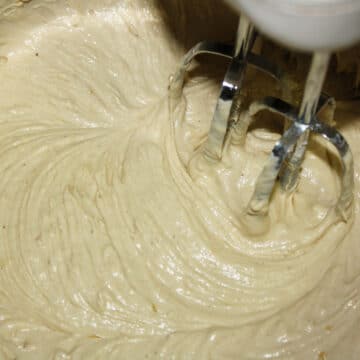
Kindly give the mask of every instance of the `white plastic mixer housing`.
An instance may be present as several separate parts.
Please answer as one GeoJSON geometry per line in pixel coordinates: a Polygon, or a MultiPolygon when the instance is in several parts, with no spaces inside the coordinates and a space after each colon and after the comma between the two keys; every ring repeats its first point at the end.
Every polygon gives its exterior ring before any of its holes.
{"type": "Polygon", "coordinates": [[[247,15],[259,31],[287,47],[293,48],[306,51],[330,51],[348,47],[360,40],[360,0],[228,0],[235,8],[247,15]]]}

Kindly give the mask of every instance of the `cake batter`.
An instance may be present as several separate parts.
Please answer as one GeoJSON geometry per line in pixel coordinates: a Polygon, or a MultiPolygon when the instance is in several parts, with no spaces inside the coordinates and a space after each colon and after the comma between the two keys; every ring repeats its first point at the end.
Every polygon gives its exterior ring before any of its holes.
{"type": "MultiPolygon", "coordinates": [[[[238,146],[235,137],[228,141],[222,162],[213,165],[202,158],[199,151],[208,131],[223,67],[209,66],[207,75],[194,69],[179,100],[168,97],[169,75],[174,72],[189,43],[198,40],[187,24],[187,18],[193,16],[194,24],[209,21],[219,10],[213,1],[195,3],[191,15],[182,1],[173,1],[168,12],[155,0],[112,0],[68,1],[34,0],[29,2],[1,1],[0,30],[0,359],[242,359],[357,359],[360,352],[359,306],[360,270],[359,162],[355,163],[355,189],[353,214],[345,219],[338,218],[334,209],[339,190],[338,162],[332,152],[314,140],[305,160],[299,187],[291,197],[275,190],[266,227],[254,234],[251,224],[243,222],[243,214],[257,177],[279,134],[276,130],[252,129],[244,147],[238,146]],[[184,41],[180,41],[168,25],[176,23],[184,41]]],[[[355,160],[360,158],[359,103],[339,103],[336,115],[338,126],[352,147],[355,160]]]]}

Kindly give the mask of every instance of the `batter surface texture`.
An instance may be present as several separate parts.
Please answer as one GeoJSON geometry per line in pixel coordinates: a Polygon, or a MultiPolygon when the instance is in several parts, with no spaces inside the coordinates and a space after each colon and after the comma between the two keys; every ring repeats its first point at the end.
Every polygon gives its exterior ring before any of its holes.
{"type": "Polygon", "coordinates": [[[198,2],[143,0],[35,0],[22,2],[1,1],[0,14],[0,359],[12,360],[125,359],[237,359],[245,360],[357,359],[360,353],[359,328],[360,275],[359,248],[360,219],[359,212],[360,106],[352,103],[339,103],[336,118],[339,128],[351,145],[355,160],[354,210],[345,222],[334,210],[339,191],[339,165],[333,151],[315,137],[307,154],[297,192],[289,196],[275,189],[266,226],[253,237],[252,223],[244,223],[243,216],[256,180],[280,132],[259,127],[250,130],[244,146],[237,145],[236,136],[229,135],[222,162],[213,165],[201,157],[201,146],[206,138],[226,62],[205,61],[191,70],[181,98],[170,98],[168,88],[169,80],[187,49],[201,39],[231,38],[234,15],[216,1],[198,2]],[[220,17],[224,26],[215,23],[220,17]]]}

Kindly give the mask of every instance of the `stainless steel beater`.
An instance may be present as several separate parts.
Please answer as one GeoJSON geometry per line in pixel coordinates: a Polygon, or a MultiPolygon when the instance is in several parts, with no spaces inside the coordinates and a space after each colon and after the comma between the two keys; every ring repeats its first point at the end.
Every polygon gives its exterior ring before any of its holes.
{"type": "Polygon", "coordinates": [[[254,192],[248,206],[247,214],[263,216],[267,214],[269,202],[278,178],[282,189],[289,192],[294,191],[298,180],[301,166],[307,147],[310,133],[318,134],[335,147],[339,155],[342,166],[342,188],[337,205],[337,209],[342,218],[346,221],[351,210],[353,187],[353,158],[348,144],[342,135],[335,129],[318,120],[317,114],[326,106],[335,106],[335,100],[321,92],[326,74],[330,57],[330,52],[322,51],[316,52],[313,56],[305,87],[304,95],[300,109],[279,98],[269,97],[253,102],[246,111],[243,111],[241,101],[241,89],[247,66],[252,66],[281,82],[283,78],[283,74],[278,67],[270,63],[263,57],[252,52],[256,34],[254,27],[246,16],[242,15],[239,22],[236,40],[234,46],[221,43],[204,41],[198,44],[187,54],[173,78],[170,87],[171,96],[177,96],[181,94],[184,83],[185,75],[193,59],[199,54],[206,53],[226,57],[231,60],[223,82],[208,136],[203,148],[203,155],[211,161],[220,161],[226,137],[230,130],[237,132],[238,138],[245,141],[246,133],[256,114],[262,111],[267,111],[279,114],[285,121],[285,131],[282,137],[275,145],[256,183],[254,192]]]}

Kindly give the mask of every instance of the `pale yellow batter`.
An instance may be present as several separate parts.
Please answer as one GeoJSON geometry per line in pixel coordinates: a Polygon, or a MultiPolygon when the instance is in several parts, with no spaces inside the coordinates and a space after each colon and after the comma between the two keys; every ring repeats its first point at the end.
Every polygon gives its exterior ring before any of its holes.
{"type": "MultiPolygon", "coordinates": [[[[197,153],[207,133],[225,63],[194,68],[180,99],[168,99],[169,79],[187,48],[202,38],[226,37],[233,32],[225,20],[223,29],[215,26],[215,19],[231,15],[214,0],[203,2],[144,0],[38,0],[17,2],[1,0],[0,23],[0,360],[137,359],[235,359],[243,360],[276,359],[354,360],[360,357],[360,237],[360,162],[355,162],[355,187],[354,213],[345,222],[336,215],[334,208],[339,191],[338,165],[334,156],[315,141],[307,155],[300,184],[295,194],[289,198],[276,189],[271,205],[267,228],[255,238],[250,225],[243,222],[243,213],[257,177],[279,134],[259,129],[250,132],[244,147],[228,142],[222,163],[209,165],[197,153]],[[207,23],[207,32],[192,32],[188,20],[197,25],[207,23]]],[[[351,145],[356,160],[360,159],[360,107],[341,102],[336,115],[338,126],[351,145]]]]}

